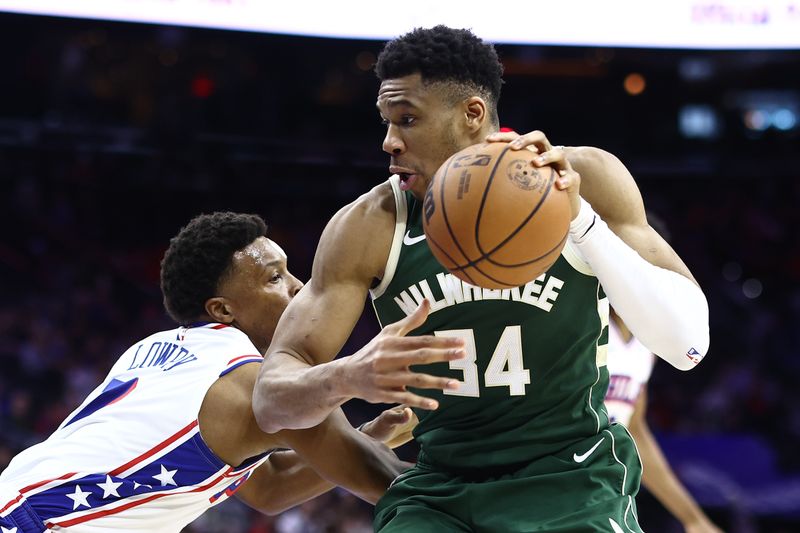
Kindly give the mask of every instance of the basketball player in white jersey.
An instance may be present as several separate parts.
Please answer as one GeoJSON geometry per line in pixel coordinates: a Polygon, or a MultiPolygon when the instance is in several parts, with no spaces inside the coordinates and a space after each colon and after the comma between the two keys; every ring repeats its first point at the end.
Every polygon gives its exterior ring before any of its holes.
{"type": "MultiPolygon", "coordinates": [[[[307,430],[264,434],[256,423],[250,402],[263,354],[271,340],[279,317],[302,285],[287,269],[285,254],[277,244],[266,238],[266,226],[259,216],[231,213],[215,213],[196,217],[173,238],[162,262],[161,283],[165,306],[180,327],[156,333],[131,345],[113,366],[106,378],[47,440],[19,453],[0,475],[0,526],[2,533],[38,533],[44,531],[107,532],[112,531],[177,532],[209,508],[234,494],[255,508],[272,514],[307,500],[339,484],[373,504],[399,472],[408,467],[388,447],[365,433],[397,446],[410,438],[402,426],[411,419],[410,409],[390,409],[358,432],[338,409],[318,427],[307,430]]],[[[430,338],[422,351],[418,340],[403,336],[426,318],[420,314],[387,327],[371,343],[331,368],[347,378],[347,385],[366,389],[390,372],[394,383],[443,388],[446,381],[408,371],[410,359],[448,360],[460,356],[449,341],[430,338]]],[[[404,394],[405,399],[418,402],[423,399],[404,394]]]]}
{"type": "Polygon", "coordinates": [[[610,376],[609,386],[605,399],[610,420],[627,426],[637,445],[643,466],[642,483],[675,518],[680,521],[687,533],[723,533],[710,520],[677,477],[671,468],[646,421],[647,397],[646,387],[655,363],[655,356],[635,338],[612,308],[610,312],[608,354],[607,364],[610,376]]]}

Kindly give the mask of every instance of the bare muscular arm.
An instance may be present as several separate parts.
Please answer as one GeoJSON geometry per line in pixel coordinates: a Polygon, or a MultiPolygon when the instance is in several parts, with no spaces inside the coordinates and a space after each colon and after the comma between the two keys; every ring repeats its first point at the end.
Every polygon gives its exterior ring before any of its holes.
{"type": "Polygon", "coordinates": [[[719,529],[713,524],[674,473],[655,438],[652,434],[646,420],[647,392],[643,389],[637,400],[629,427],[630,431],[636,442],[641,458],[643,466],[643,472],[642,483],[669,511],[673,516],[681,522],[687,531],[710,533],[721,533],[719,529]]]}
{"type": "Polygon", "coordinates": [[[610,153],[594,147],[566,147],[565,152],[573,168],[581,175],[580,194],[587,200],[615,234],[650,263],[682,275],[697,284],[689,269],[668,243],[648,224],[644,205],[641,194],[631,173],[617,157],[610,153]]]}
{"type": "Polygon", "coordinates": [[[250,505],[269,514],[298,504],[339,485],[373,504],[395,476],[410,465],[402,461],[380,441],[386,441],[394,446],[403,445],[407,430],[415,424],[410,414],[400,407],[387,410],[364,426],[363,433],[353,429],[339,409],[319,426],[310,430],[282,432],[268,435],[258,428],[250,405],[252,389],[258,374],[258,365],[248,363],[217,380],[210,388],[204,399],[199,416],[200,431],[204,440],[215,454],[228,464],[237,465],[270,449],[291,448],[296,451],[273,452],[265,463],[258,467],[236,495],[250,505]]]}
{"type": "Polygon", "coordinates": [[[313,427],[344,402],[356,396],[371,402],[400,403],[430,409],[438,406],[435,401],[407,392],[406,386],[443,389],[457,387],[456,381],[412,372],[408,366],[464,357],[461,341],[432,336],[404,337],[407,333],[422,324],[427,316],[428,304],[400,322],[386,326],[377,337],[352,356],[335,359],[363,311],[368,291],[375,279],[381,277],[389,254],[395,225],[394,199],[389,184],[385,183],[338,212],[324,230],[315,257],[311,279],[295,297],[281,317],[253,393],[253,408],[260,427],[266,432],[313,427]]]}
{"type": "Polygon", "coordinates": [[[241,488],[236,492],[236,496],[251,507],[263,513],[270,515],[275,515],[331,490],[335,485],[320,477],[318,473],[303,459],[295,451],[288,450],[273,452],[263,464],[256,469],[241,488]]]}
{"type": "MultiPolygon", "coordinates": [[[[250,506],[266,514],[277,514],[311,499],[332,489],[335,485],[319,475],[302,457],[292,450],[282,450],[271,453],[266,461],[255,470],[236,495],[250,506]]],[[[363,425],[360,431],[392,448],[403,445],[411,439],[410,432],[417,423],[415,415],[406,407],[398,406],[384,411],[374,419],[363,425]]],[[[325,450],[324,453],[334,453],[334,450],[325,450]]],[[[254,419],[251,424],[255,426],[254,419]]]]}

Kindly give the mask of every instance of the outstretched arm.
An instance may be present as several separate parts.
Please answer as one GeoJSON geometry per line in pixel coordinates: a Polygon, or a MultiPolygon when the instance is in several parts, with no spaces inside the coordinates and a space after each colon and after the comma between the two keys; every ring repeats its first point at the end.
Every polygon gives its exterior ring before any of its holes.
{"type": "Polygon", "coordinates": [[[265,514],[275,515],[307,501],[332,489],[335,485],[321,477],[312,467],[295,452],[291,450],[272,452],[266,461],[254,471],[241,488],[236,492],[236,496],[251,507],[265,514]]]}
{"type": "Polygon", "coordinates": [[[354,355],[333,360],[349,337],[363,311],[369,287],[382,276],[394,235],[395,211],[391,189],[387,182],[336,214],[323,233],[315,257],[311,280],[294,298],[280,319],[253,392],[253,408],[259,426],[266,432],[313,427],[346,401],[356,397],[375,403],[402,403],[431,410],[437,406],[435,401],[406,391],[406,386],[443,389],[458,387],[455,380],[411,372],[408,366],[455,359],[465,356],[459,340],[432,336],[404,337],[425,321],[429,304],[424,303],[416,313],[383,329],[379,335],[354,355]]]}
{"type": "MultiPolygon", "coordinates": [[[[266,462],[259,466],[236,494],[239,498],[250,506],[266,514],[274,515],[307,501],[332,489],[335,485],[321,476],[312,466],[293,450],[271,452],[266,462]]],[[[415,418],[409,409],[399,406],[384,411],[373,420],[365,424],[360,431],[392,448],[402,445],[407,442],[408,430],[414,426],[415,418]]],[[[334,457],[336,452],[329,451],[334,457]]]]}
{"type": "Polygon", "coordinates": [[[643,389],[637,400],[629,427],[637,445],[643,464],[643,484],[675,518],[681,522],[687,533],[723,533],[709,519],[677,477],[665,457],[658,443],[652,434],[646,420],[647,392],[643,389]]]}
{"type": "Polygon", "coordinates": [[[402,472],[413,465],[398,458],[393,451],[384,444],[364,434],[351,426],[341,409],[337,409],[322,423],[310,429],[298,430],[287,430],[274,435],[285,447],[292,449],[327,481],[343,487],[360,498],[373,504],[382,496],[392,481],[402,472]]]}

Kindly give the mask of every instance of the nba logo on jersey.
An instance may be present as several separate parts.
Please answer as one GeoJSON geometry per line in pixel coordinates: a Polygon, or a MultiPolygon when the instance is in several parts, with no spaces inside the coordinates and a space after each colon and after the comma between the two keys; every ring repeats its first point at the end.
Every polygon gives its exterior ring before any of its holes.
{"type": "Polygon", "coordinates": [[[703,357],[694,347],[690,348],[686,355],[695,365],[702,361],[703,357]]]}

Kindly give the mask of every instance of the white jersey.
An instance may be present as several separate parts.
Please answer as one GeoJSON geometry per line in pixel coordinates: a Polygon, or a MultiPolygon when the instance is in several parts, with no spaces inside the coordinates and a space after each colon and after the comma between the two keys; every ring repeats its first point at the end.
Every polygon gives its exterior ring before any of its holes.
{"type": "Polygon", "coordinates": [[[610,375],[609,386],[605,399],[609,417],[612,422],[619,422],[625,425],[629,424],[634,408],[637,399],[650,377],[656,357],[633,336],[627,343],[623,338],[613,318],[609,323],[609,334],[607,367],[610,375]]]}
{"type": "Polygon", "coordinates": [[[201,324],[194,327],[163,331],[150,336],[130,347],[117,361],[105,379],[47,440],[19,453],[0,476],[0,522],[20,507],[33,510],[49,529],[86,532],[129,530],[153,532],[177,532],[209,508],[230,496],[266,458],[266,453],[237,466],[227,465],[213,453],[201,438],[198,426],[198,413],[208,389],[219,377],[244,364],[262,361],[262,357],[247,336],[238,329],[220,324],[201,324]]]}

